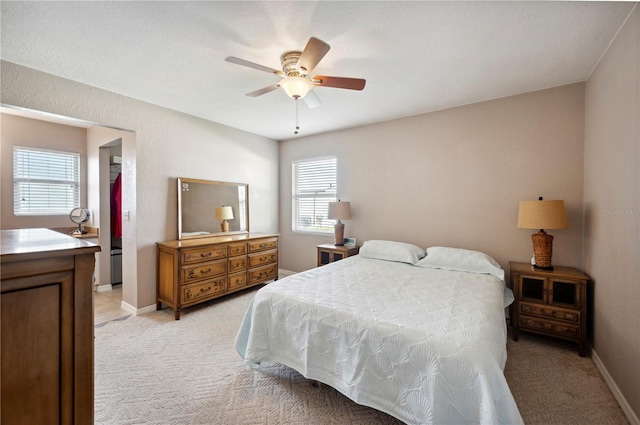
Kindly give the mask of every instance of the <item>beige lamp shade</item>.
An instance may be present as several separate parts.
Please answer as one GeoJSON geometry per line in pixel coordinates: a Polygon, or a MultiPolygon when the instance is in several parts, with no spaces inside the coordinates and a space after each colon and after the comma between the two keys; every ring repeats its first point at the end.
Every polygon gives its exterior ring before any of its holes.
{"type": "Polygon", "coordinates": [[[342,220],[346,220],[351,219],[351,215],[350,202],[343,202],[340,201],[336,202],[329,202],[328,218],[331,219],[342,220]]]}
{"type": "Polygon", "coordinates": [[[564,229],[568,227],[568,223],[564,204],[564,200],[538,200],[534,201],[521,201],[519,205],[518,228],[535,229],[564,229]]]}
{"type": "Polygon", "coordinates": [[[234,218],[233,213],[232,207],[230,206],[223,206],[221,207],[216,207],[215,210],[215,219],[218,220],[227,220],[232,219],[234,218]]]}

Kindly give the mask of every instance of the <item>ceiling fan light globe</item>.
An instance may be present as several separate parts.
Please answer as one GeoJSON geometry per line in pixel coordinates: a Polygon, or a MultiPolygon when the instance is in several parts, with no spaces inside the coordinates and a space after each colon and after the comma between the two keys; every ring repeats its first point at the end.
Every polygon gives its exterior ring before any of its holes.
{"type": "Polygon", "coordinates": [[[280,83],[280,87],[282,87],[288,96],[295,99],[298,98],[302,98],[312,89],[313,85],[308,79],[301,77],[287,77],[283,79],[280,83]]]}

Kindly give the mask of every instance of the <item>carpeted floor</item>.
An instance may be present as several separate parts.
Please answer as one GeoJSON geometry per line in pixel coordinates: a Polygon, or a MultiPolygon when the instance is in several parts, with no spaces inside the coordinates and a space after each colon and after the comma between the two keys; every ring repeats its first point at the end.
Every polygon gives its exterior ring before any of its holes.
{"type": "MultiPolygon", "coordinates": [[[[370,408],[359,406],[328,386],[308,381],[296,372],[278,364],[264,364],[256,371],[247,367],[234,349],[234,341],[241,319],[255,292],[251,290],[185,310],[179,321],[173,320],[173,313],[169,309],[107,323],[95,329],[95,421],[97,425],[106,424],[190,424],[279,424],[402,424],[398,420],[370,408]]],[[[590,358],[579,358],[575,344],[522,333],[519,342],[508,341],[508,359],[505,374],[526,424],[628,424],[626,419],[590,358]]]]}

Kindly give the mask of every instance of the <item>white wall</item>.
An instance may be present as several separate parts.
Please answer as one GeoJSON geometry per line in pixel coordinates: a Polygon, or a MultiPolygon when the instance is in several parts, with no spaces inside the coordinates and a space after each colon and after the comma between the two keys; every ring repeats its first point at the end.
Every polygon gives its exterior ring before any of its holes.
{"type": "Polygon", "coordinates": [[[585,173],[584,193],[585,221],[585,269],[592,279],[590,294],[593,301],[593,346],[598,358],[628,404],[622,403],[623,408],[634,410],[635,423],[640,423],[640,321],[640,11],[638,5],[588,80],[586,86],[585,173]]]}
{"type": "Polygon", "coordinates": [[[347,130],[282,142],[280,146],[280,209],[282,241],[281,267],[297,271],[314,267],[316,263],[316,243],[332,243],[334,235],[320,236],[292,233],[291,228],[291,162],[299,159],[335,155],[338,161],[338,195],[342,200],[351,202],[353,219],[345,221],[345,236],[354,237],[361,243],[367,239],[391,239],[413,243],[423,247],[438,245],[454,246],[484,251],[493,256],[508,271],[508,261],[529,261],[532,250],[530,235],[536,231],[516,228],[519,200],[536,200],[539,194],[547,199],[564,199],[567,209],[570,229],[549,231],[554,237],[553,264],[581,267],[582,245],[582,205],[584,105],[584,85],[580,83],[347,130]]]}
{"type": "Polygon", "coordinates": [[[135,170],[135,204],[130,206],[131,216],[135,221],[135,235],[137,263],[136,299],[130,302],[135,308],[142,308],[155,304],[156,253],[155,242],[177,238],[177,198],[175,178],[184,177],[248,183],[250,190],[250,223],[252,231],[277,232],[278,228],[278,181],[278,145],[275,141],[92,87],[6,62],[1,62],[1,102],[7,104],[95,122],[105,126],[132,130],[135,134],[136,164],[125,164],[135,170]]]}

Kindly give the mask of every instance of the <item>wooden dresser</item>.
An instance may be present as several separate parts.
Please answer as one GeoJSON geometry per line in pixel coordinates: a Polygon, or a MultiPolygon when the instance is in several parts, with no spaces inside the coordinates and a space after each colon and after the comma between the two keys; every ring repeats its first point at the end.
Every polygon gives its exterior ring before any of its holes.
{"type": "Polygon", "coordinates": [[[93,275],[96,252],[100,251],[100,246],[48,229],[1,230],[1,423],[6,425],[23,424],[68,424],[85,425],[94,423],[94,390],[93,275]]]}
{"type": "Polygon", "coordinates": [[[177,321],[180,317],[180,312],[183,308],[191,306],[278,278],[278,235],[251,233],[225,236],[218,236],[157,243],[157,309],[161,308],[163,303],[172,308],[177,321]]]}
{"type": "Polygon", "coordinates": [[[512,312],[513,340],[518,341],[518,331],[526,331],[569,340],[577,342],[580,356],[585,356],[586,342],[587,302],[587,285],[589,278],[575,268],[569,267],[555,266],[552,271],[535,269],[529,263],[510,262],[510,281],[515,299],[512,312]]]}

